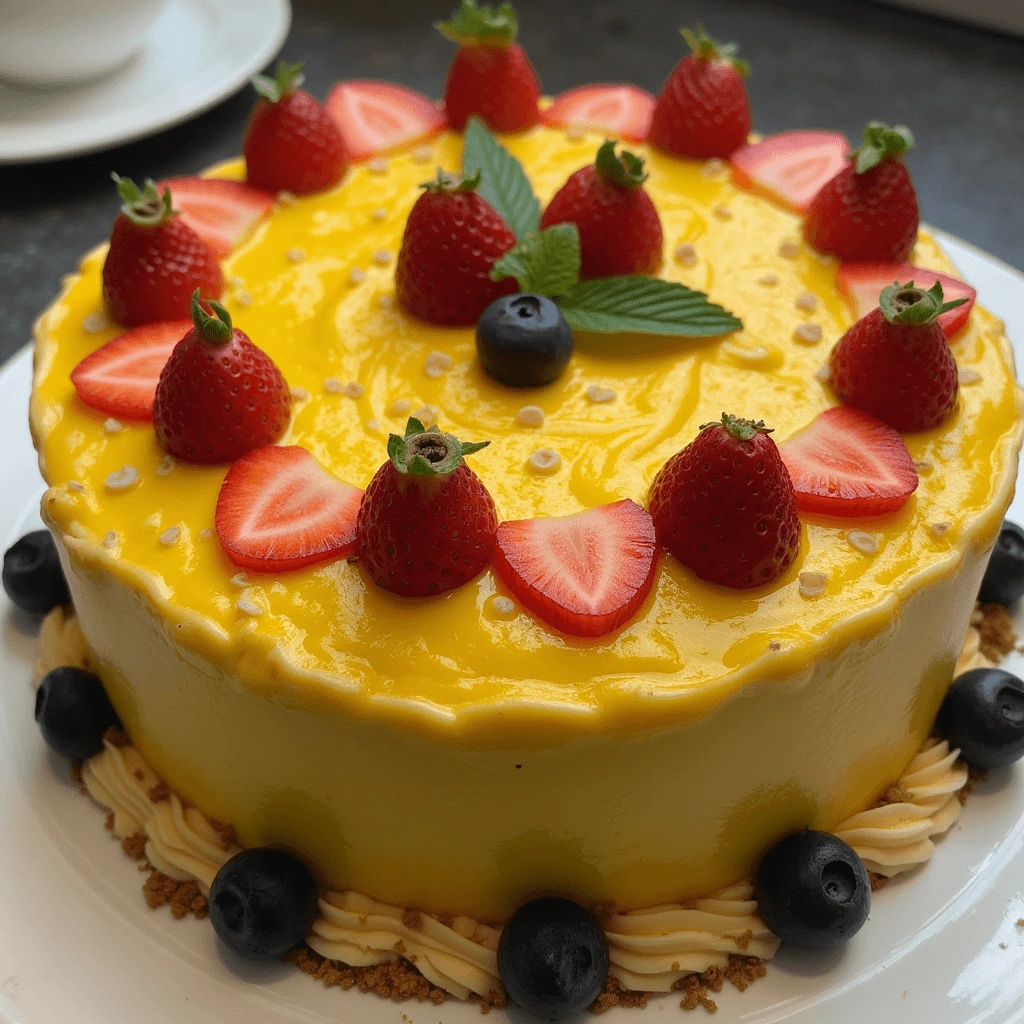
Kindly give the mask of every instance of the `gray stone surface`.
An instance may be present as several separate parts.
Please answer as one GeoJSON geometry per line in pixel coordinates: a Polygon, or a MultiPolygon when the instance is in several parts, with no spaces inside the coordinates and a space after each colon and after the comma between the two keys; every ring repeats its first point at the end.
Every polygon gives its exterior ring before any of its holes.
{"type": "MultiPolygon", "coordinates": [[[[1024,42],[854,0],[606,0],[520,1],[521,37],[549,94],[589,81],[630,80],[655,91],[684,48],[675,28],[702,19],[717,38],[739,40],[754,69],[749,85],[757,130],[765,133],[800,126],[835,127],[856,138],[864,121],[874,118],[911,125],[919,142],[910,160],[925,218],[1018,266],[1024,266],[1024,118],[1024,42]]],[[[28,167],[0,167],[0,361],[28,341],[34,316],[49,302],[82,253],[106,236],[117,207],[109,176],[110,169],[139,178],[190,173],[237,152],[252,96],[246,90],[195,121],[149,139],[94,156],[28,167]]],[[[453,5],[447,0],[295,0],[295,23],[282,55],[306,61],[309,88],[322,96],[336,78],[385,77],[438,96],[452,49],[429,25],[453,5]]]]}

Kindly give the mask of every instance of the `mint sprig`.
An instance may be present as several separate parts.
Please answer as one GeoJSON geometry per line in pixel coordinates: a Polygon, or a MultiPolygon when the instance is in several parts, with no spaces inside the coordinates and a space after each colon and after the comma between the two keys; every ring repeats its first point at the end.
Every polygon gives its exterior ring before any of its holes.
{"type": "Polygon", "coordinates": [[[571,295],[579,282],[581,254],[578,227],[573,223],[555,225],[542,231],[532,231],[496,262],[491,272],[492,280],[498,281],[511,277],[515,278],[522,291],[554,298],[565,298],[571,295]]]}
{"type": "Polygon", "coordinates": [[[488,130],[482,119],[475,116],[469,119],[464,135],[463,174],[468,177],[479,171],[481,178],[478,192],[507,223],[518,239],[523,239],[529,232],[537,230],[540,218],[540,204],[520,163],[488,130]]]}

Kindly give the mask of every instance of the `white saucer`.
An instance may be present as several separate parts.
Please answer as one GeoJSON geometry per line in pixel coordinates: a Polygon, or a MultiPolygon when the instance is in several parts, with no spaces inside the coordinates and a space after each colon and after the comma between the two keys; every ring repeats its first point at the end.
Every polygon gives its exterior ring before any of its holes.
{"type": "Polygon", "coordinates": [[[100,150],[143,137],[187,120],[232,94],[276,55],[289,29],[291,16],[290,0],[170,0],[142,52],[127,66],[104,79],[85,86],[44,90],[23,88],[0,82],[0,165],[67,157],[100,150]]]}
{"type": "MultiPolygon", "coordinates": [[[[73,789],[65,760],[49,755],[32,720],[31,667],[37,655],[37,640],[0,592],[0,1024],[354,1024],[536,1024],[518,1010],[495,1010],[485,1019],[474,1004],[393,1003],[353,990],[327,989],[284,964],[246,966],[218,945],[209,921],[173,920],[168,910],[150,911],[143,902],[140,873],[103,828],[104,812],[73,789]]],[[[742,994],[728,987],[715,998],[722,1011],[717,1017],[681,1014],[678,994],[654,998],[646,1010],[612,1010],[601,1024],[698,1024],[704,1020],[760,1024],[1024,1024],[1024,929],[1015,923],[1024,917],[1024,763],[992,774],[970,799],[959,823],[942,839],[928,867],[877,893],[867,925],[843,951],[818,955],[784,949],[764,979],[742,994]]],[[[39,525],[37,507],[42,488],[24,415],[30,387],[31,351],[26,348],[0,372],[0,476],[0,545],[39,525]]],[[[988,309],[1005,318],[1019,361],[1024,352],[1024,274],[940,232],[940,240],[988,309]]],[[[1019,493],[1008,514],[1024,523],[1024,493],[1019,493]]],[[[1006,664],[1011,671],[1024,672],[1024,657],[1016,653],[1006,664]]]]}

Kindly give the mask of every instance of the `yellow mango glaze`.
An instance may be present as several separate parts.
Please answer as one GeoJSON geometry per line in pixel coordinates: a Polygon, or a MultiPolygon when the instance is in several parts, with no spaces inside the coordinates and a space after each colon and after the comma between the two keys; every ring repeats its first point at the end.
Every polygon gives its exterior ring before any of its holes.
{"type": "MultiPolygon", "coordinates": [[[[946,689],[988,554],[1013,491],[1021,438],[1021,398],[1003,325],[978,306],[952,346],[961,369],[973,371],[947,424],[906,440],[921,469],[920,488],[900,513],[876,520],[805,519],[800,558],[770,587],[738,593],[703,583],[665,556],[652,594],[632,623],[596,642],[566,638],[521,611],[500,615],[491,599],[504,590],[491,571],[444,597],[408,601],[373,586],[355,561],[329,563],[240,586],[211,529],[224,468],[184,465],[159,476],[163,454],[148,423],[113,432],[76,398],[68,376],[77,361],[119,332],[86,333],[85,319],[101,312],[102,247],[90,253],[38,325],[31,421],[48,490],[42,512],[59,541],[82,626],[114,703],[139,750],[158,773],[202,810],[234,824],[244,843],[283,843],[306,857],[326,883],[399,904],[501,920],[528,892],[555,890],[635,908],[707,891],[743,876],[778,836],[801,826],[828,827],[869,803],[905,766],[927,735],[946,689]],[[140,483],[115,494],[104,478],[127,464],[139,469],[140,483]],[[803,598],[798,573],[828,573],[823,596],[803,598]],[[879,551],[865,555],[848,541],[851,528],[872,533],[879,551]],[[241,596],[263,609],[258,617],[238,610],[241,596]],[[176,544],[159,540],[173,525],[181,528],[176,544]]],[[[626,497],[642,503],[659,467],[723,411],[766,420],[782,442],[836,402],[816,373],[854,317],[835,285],[835,264],[801,243],[796,257],[781,256],[780,243],[800,240],[799,217],[733,185],[728,169],[644,151],[665,237],[664,277],[701,289],[742,318],[744,330],[714,339],[579,336],[570,369],[551,387],[519,391],[491,382],[476,362],[473,329],[440,329],[413,320],[394,301],[394,268],[408,212],[436,166],[458,169],[462,140],[449,133],[433,140],[431,161],[414,150],[391,155],[385,173],[359,163],[335,190],[279,205],[225,263],[226,304],[236,322],[309,397],[296,403],[286,443],[305,446],[339,478],[364,488],[385,458],[386,435],[405,426],[395,402],[437,406],[442,429],[492,445],[469,459],[506,519],[565,514],[626,497]],[[539,475],[526,461],[541,446],[562,454],[558,473],[539,475]],[[452,356],[452,370],[432,378],[424,367],[434,349],[452,356]],[[529,403],[544,409],[544,427],[521,427],[516,412],[529,403]],[[793,330],[806,321],[822,326],[822,343],[800,344],[793,330]],[[329,377],[365,388],[357,399],[324,388],[329,377]],[[684,241],[695,246],[697,263],[686,267],[673,254],[684,241]],[[616,389],[610,403],[587,400],[592,383],[616,389]],[[796,305],[805,291],[818,299],[813,314],[796,305]]],[[[538,129],[503,141],[522,160],[543,203],[603,140],[538,129]]],[[[934,240],[922,232],[911,262],[956,273],[934,240]]],[[[212,172],[241,178],[241,161],[212,172]]]]}

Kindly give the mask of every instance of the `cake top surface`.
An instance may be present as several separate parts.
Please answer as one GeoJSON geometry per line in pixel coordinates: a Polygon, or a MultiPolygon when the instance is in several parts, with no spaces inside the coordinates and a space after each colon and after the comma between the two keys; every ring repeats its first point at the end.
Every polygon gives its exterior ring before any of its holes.
{"type": "MultiPolygon", "coordinates": [[[[32,422],[48,491],[43,513],[77,558],[147,593],[184,643],[240,675],[249,685],[307,703],[365,707],[431,728],[507,730],[518,720],[535,729],[566,722],[629,726],[701,715],[745,680],[782,675],[811,663],[829,643],[875,632],[924,581],[955,571],[966,546],[990,543],[1012,489],[1019,441],[1019,400],[1003,326],[979,307],[952,343],[962,382],[957,410],[942,427],[904,438],[921,474],[919,490],[899,512],[884,518],[839,520],[805,515],[799,558],[774,585],[753,591],[730,591],[704,583],[669,557],[661,559],[652,596],[624,628],[594,641],[568,638],[498,598],[507,594],[490,569],[468,585],[435,598],[401,599],[375,586],[353,561],[328,562],[274,577],[238,574],[212,531],[217,496],[227,468],[167,461],[149,424],[115,423],[78,401],[68,375],[82,358],[120,331],[103,320],[101,248],[91,253],[39,324],[32,422]],[[127,488],[106,483],[125,466],[139,473],[127,488]]],[[[236,324],[273,358],[297,397],[285,443],[306,447],[332,474],[364,488],[386,457],[386,439],[416,413],[465,439],[492,441],[469,461],[494,498],[500,520],[563,515],[629,497],[641,505],[660,466],[724,410],[768,421],[783,442],[836,402],[820,375],[831,347],[855,318],[836,286],[836,263],[801,242],[799,217],[737,186],[722,161],[681,160],[638,145],[650,172],[647,189],[661,216],[666,251],[661,276],[701,290],[743,319],[743,330],[711,339],[581,334],[568,372],[544,389],[508,389],[485,376],[476,360],[473,328],[436,328],[409,317],[394,300],[394,265],[408,213],[433,169],[460,167],[462,137],[448,131],[422,146],[353,166],[339,187],[279,205],[224,264],[226,305],[236,324]],[[541,470],[529,462],[537,449],[552,449],[561,459],[541,470]],[[542,409],[543,424],[525,426],[518,413],[526,405],[542,409]]],[[[603,136],[539,128],[501,140],[521,160],[543,204],[577,168],[591,162],[603,136]]],[[[933,239],[922,232],[910,262],[949,273],[952,267],[933,239]]],[[[214,170],[219,177],[243,177],[244,166],[233,161],[214,170]]]]}

